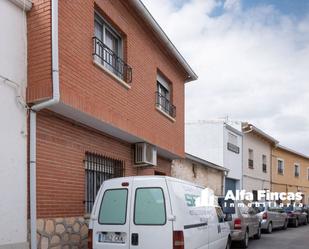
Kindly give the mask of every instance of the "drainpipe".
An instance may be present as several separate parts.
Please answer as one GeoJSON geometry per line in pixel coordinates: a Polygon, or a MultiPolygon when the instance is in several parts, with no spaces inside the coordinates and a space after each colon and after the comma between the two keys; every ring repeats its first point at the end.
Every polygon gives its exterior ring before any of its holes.
{"type": "Polygon", "coordinates": [[[37,227],[36,223],[37,215],[36,211],[37,206],[36,197],[36,113],[42,109],[50,107],[55,104],[59,103],[60,98],[59,79],[59,66],[58,43],[58,0],[51,0],[51,16],[52,20],[51,27],[52,31],[51,32],[52,58],[52,85],[53,93],[52,98],[46,101],[37,104],[31,107],[30,114],[30,178],[30,211],[31,245],[31,249],[37,249],[37,227]]]}

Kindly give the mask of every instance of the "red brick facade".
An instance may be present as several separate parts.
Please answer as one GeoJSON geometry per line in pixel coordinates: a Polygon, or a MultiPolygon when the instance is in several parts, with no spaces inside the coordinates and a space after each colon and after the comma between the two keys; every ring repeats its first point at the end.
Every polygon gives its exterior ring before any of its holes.
{"type": "MultiPolygon", "coordinates": [[[[76,1],[59,1],[59,50],[61,102],[110,124],[181,157],[184,157],[184,92],[185,72],[156,37],[151,30],[132,7],[128,1],[99,0],[95,1],[74,0],[76,1]],[[94,14],[95,10],[105,17],[124,38],[124,56],[127,62],[133,69],[133,80],[130,89],[126,89],[105,72],[93,64],[93,45],[92,38],[94,34],[94,14]],[[155,105],[156,79],[158,69],[172,82],[172,100],[177,109],[176,122],[173,122],[156,110],[155,105]]],[[[29,77],[28,102],[34,102],[51,95],[51,86],[50,27],[45,27],[50,21],[50,7],[49,0],[34,0],[34,7],[29,16],[29,77]],[[42,28],[35,28],[41,23],[42,28]]]]}
{"type": "MultiPolygon", "coordinates": [[[[87,1],[83,0],[65,1],[59,0],[59,43],[60,99],[61,105],[68,106],[77,112],[83,113],[132,135],[159,147],[177,157],[184,157],[184,84],[187,74],[177,61],[167,50],[138,12],[132,8],[130,1],[108,0],[87,1]],[[133,69],[133,79],[129,90],[120,84],[106,72],[94,64],[93,55],[94,16],[95,10],[101,15],[121,34],[123,39],[124,59],[133,69]],[[178,111],[174,122],[158,111],[155,106],[156,79],[158,70],[171,82],[171,98],[178,111]]],[[[75,216],[83,216],[85,212],[84,204],[85,194],[85,176],[84,161],[86,152],[93,152],[125,161],[125,175],[144,175],[163,174],[170,175],[172,158],[166,159],[159,155],[157,167],[134,168],[133,144],[108,135],[104,130],[99,131],[89,127],[77,120],[73,120],[50,111],[40,111],[37,115],[37,198],[38,218],[49,218],[75,216]]],[[[28,16],[28,62],[29,66],[28,75],[28,103],[32,104],[50,98],[52,94],[51,49],[51,0],[33,0],[33,7],[28,16]]]]}
{"type": "Polygon", "coordinates": [[[84,185],[85,172],[84,161],[86,152],[96,153],[125,161],[125,175],[129,176],[134,175],[153,175],[156,171],[170,175],[170,168],[171,162],[162,158],[158,158],[158,167],[144,168],[137,168],[133,166],[133,149],[131,144],[121,141],[58,115],[52,112],[46,111],[38,112],[37,123],[38,128],[37,133],[37,190],[38,212],[38,218],[82,216],[85,214],[85,207],[84,203],[85,197],[85,183],[84,185]]]}

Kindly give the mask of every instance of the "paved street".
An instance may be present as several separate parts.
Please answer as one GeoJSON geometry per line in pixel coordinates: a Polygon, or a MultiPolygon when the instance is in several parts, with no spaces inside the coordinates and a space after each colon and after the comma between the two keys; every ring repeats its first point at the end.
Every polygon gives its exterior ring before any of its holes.
{"type": "MultiPolygon", "coordinates": [[[[309,225],[305,226],[303,226],[296,228],[289,228],[285,231],[278,230],[273,232],[272,234],[262,234],[262,236],[261,240],[250,240],[249,247],[247,248],[252,249],[266,249],[270,248],[281,249],[307,249],[309,248],[308,243],[309,245],[309,225]]],[[[238,248],[238,246],[234,244],[233,248],[238,248]]]]}

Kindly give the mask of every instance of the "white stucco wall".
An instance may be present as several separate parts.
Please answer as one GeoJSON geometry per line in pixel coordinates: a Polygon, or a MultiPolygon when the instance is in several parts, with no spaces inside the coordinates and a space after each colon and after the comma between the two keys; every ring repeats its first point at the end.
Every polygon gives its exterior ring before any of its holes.
{"type": "Polygon", "coordinates": [[[0,112],[1,116],[0,127],[0,225],[0,248],[26,248],[27,236],[27,161],[27,140],[26,136],[27,128],[27,118],[25,109],[17,102],[17,94],[25,98],[26,76],[26,18],[23,10],[12,3],[8,0],[0,0],[0,31],[1,35],[0,44],[0,76],[8,78],[18,85],[6,82],[0,77],[0,112]]]}
{"type": "Polygon", "coordinates": [[[224,161],[224,167],[228,168],[230,170],[228,174],[228,178],[232,178],[240,181],[238,186],[236,187],[240,188],[241,187],[242,173],[242,144],[243,146],[242,136],[238,133],[229,128],[225,126],[224,125],[223,134],[223,141],[224,145],[223,149],[224,161]],[[227,149],[228,137],[229,132],[230,133],[231,133],[237,137],[237,145],[239,148],[239,153],[236,153],[227,149]]]}
{"type": "Polygon", "coordinates": [[[270,189],[270,181],[271,159],[271,144],[267,141],[256,135],[251,132],[249,133],[245,133],[243,137],[243,151],[244,165],[243,169],[244,179],[244,188],[248,191],[264,189],[270,189]],[[253,150],[253,154],[254,168],[252,169],[248,167],[249,151],[248,153],[249,148],[253,150]],[[266,155],[267,173],[263,172],[262,165],[263,164],[262,155],[266,155]]]}
{"type": "Polygon", "coordinates": [[[241,188],[242,172],[242,136],[240,132],[234,129],[228,129],[223,121],[202,121],[198,122],[186,123],[186,138],[185,142],[186,146],[185,148],[186,152],[195,156],[224,167],[230,170],[228,174],[228,178],[232,178],[238,181],[237,184],[237,188],[241,188]],[[230,132],[237,136],[238,143],[239,149],[239,154],[233,152],[227,149],[228,135],[229,131],[230,132]]]}
{"type": "Polygon", "coordinates": [[[223,122],[201,121],[200,122],[188,123],[185,126],[185,152],[218,165],[223,166],[223,122]]]}

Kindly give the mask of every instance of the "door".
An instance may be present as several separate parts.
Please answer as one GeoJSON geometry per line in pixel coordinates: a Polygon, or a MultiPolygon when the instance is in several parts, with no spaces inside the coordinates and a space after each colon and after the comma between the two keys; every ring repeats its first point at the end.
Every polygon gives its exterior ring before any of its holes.
{"type": "Polygon", "coordinates": [[[168,219],[171,215],[171,209],[169,196],[165,179],[155,178],[151,178],[146,180],[142,178],[135,178],[133,183],[132,192],[133,194],[131,202],[130,236],[130,249],[159,249],[157,248],[171,249],[173,242],[173,221],[168,219]]]}
{"type": "Polygon", "coordinates": [[[225,183],[225,193],[226,193],[230,190],[232,190],[235,195],[236,191],[236,180],[228,178],[226,178],[225,183]]]}
{"type": "Polygon", "coordinates": [[[224,248],[226,247],[227,240],[229,232],[229,224],[225,222],[224,221],[224,216],[222,211],[220,207],[212,207],[208,208],[209,212],[213,218],[210,218],[209,227],[209,249],[213,249],[224,248]]]}
{"type": "Polygon", "coordinates": [[[94,234],[93,245],[94,249],[130,249],[129,224],[130,205],[132,178],[123,178],[123,181],[113,180],[104,183],[102,191],[100,191],[95,204],[95,220],[93,223],[93,230],[94,234]]]}

